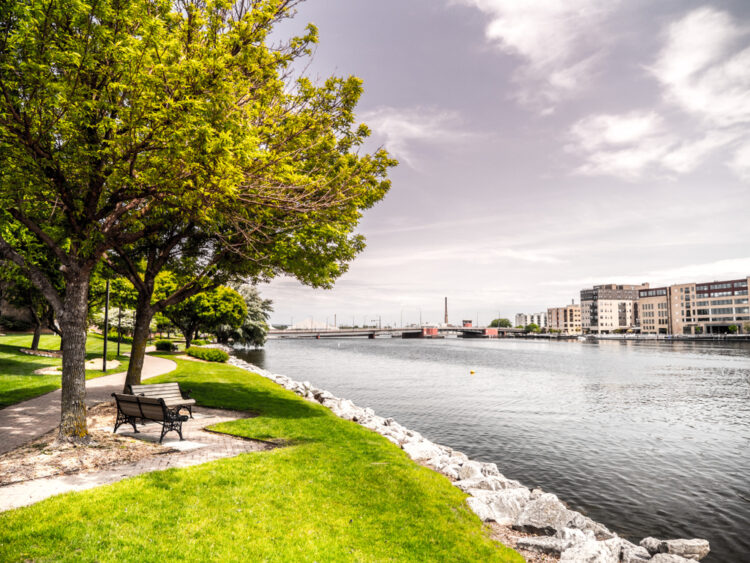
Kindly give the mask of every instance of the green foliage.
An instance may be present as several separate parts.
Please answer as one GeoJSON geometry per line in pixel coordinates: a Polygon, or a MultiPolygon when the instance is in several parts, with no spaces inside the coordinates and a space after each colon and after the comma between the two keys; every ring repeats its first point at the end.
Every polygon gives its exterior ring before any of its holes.
{"type": "Polygon", "coordinates": [[[272,308],[272,300],[262,299],[256,287],[249,284],[243,284],[237,290],[244,300],[247,310],[247,314],[241,326],[235,327],[230,327],[226,325],[218,327],[214,332],[220,342],[227,342],[231,339],[237,344],[259,348],[265,344],[269,328],[268,321],[272,308]]]}
{"type": "Polygon", "coordinates": [[[209,343],[205,340],[199,339],[195,339],[192,341],[192,345],[195,346],[204,346],[209,343]]]}
{"type": "Polygon", "coordinates": [[[728,332],[731,334],[735,334],[737,333],[739,329],[738,325],[733,324],[728,327],[728,332]]]}
{"type": "Polygon", "coordinates": [[[25,320],[9,316],[0,316],[0,328],[7,331],[14,332],[21,332],[26,331],[32,328],[32,324],[25,320]]]}
{"type": "Polygon", "coordinates": [[[541,331],[540,327],[535,323],[531,323],[523,327],[523,328],[526,333],[540,333],[541,331]]]}
{"type": "Polygon", "coordinates": [[[490,327],[505,328],[511,328],[512,324],[510,320],[506,318],[499,318],[497,319],[493,319],[490,324],[490,327]]]}
{"type": "Polygon", "coordinates": [[[244,300],[238,292],[228,287],[221,286],[211,291],[200,293],[176,305],[166,308],[164,313],[182,332],[186,339],[186,343],[189,347],[194,335],[199,332],[223,333],[240,327],[247,315],[247,308],[244,300]]]}
{"type": "Polygon", "coordinates": [[[703,327],[701,326],[696,326],[695,329],[695,334],[698,335],[703,333],[703,327]]]}
{"type": "Polygon", "coordinates": [[[130,336],[124,334],[120,335],[115,331],[111,331],[108,335],[108,341],[113,342],[118,342],[132,344],[133,338],[130,336]]]}
{"type": "Polygon", "coordinates": [[[179,382],[183,389],[191,389],[199,405],[257,413],[255,417],[230,422],[211,428],[244,438],[264,440],[283,444],[276,450],[246,454],[182,469],[153,472],[106,486],[51,498],[33,505],[0,514],[3,544],[0,548],[4,560],[160,561],[189,559],[196,561],[390,561],[523,562],[522,556],[493,542],[480,520],[465,505],[466,496],[443,476],[410,460],[402,450],[381,436],[354,423],[337,418],[326,408],[309,402],[263,378],[226,364],[201,364],[177,359],[178,370],[147,382],[179,382]]]}
{"type": "Polygon", "coordinates": [[[225,351],[214,348],[204,348],[192,346],[185,351],[190,356],[210,362],[219,362],[223,363],[228,361],[229,356],[225,351]]]}
{"type": "Polygon", "coordinates": [[[156,340],[154,344],[157,351],[173,351],[177,350],[177,345],[170,340],[162,339],[160,340],[156,340]]]}

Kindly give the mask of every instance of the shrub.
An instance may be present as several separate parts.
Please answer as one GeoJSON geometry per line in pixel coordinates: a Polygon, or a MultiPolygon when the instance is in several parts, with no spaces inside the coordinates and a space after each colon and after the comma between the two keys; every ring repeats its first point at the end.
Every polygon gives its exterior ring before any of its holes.
{"type": "Polygon", "coordinates": [[[156,340],[155,345],[156,349],[160,351],[174,351],[178,349],[175,343],[169,340],[156,340]]]}
{"type": "Polygon", "coordinates": [[[186,353],[191,356],[200,359],[212,362],[225,362],[229,359],[229,355],[222,350],[214,348],[204,348],[191,346],[191,347],[187,349],[186,353]]]}
{"type": "Polygon", "coordinates": [[[198,339],[196,339],[192,341],[192,345],[197,346],[204,346],[209,343],[207,342],[209,341],[198,339]]]}
{"type": "MultiPolygon", "coordinates": [[[[134,339],[130,336],[123,334],[120,341],[124,343],[132,344],[133,340],[134,339]]],[[[116,332],[110,332],[108,336],[108,340],[112,342],[117,342],[118,340],[118,336],[116,332]]]]}
{"type": "Polygon", "coordinates": [[[32,323],[22,319],[18,319],[13,317],[7,316],[2,316],[0,319],[0,328],[9,331],[20,331],[18,332],[26,331],[32,328],[32,323]]]}

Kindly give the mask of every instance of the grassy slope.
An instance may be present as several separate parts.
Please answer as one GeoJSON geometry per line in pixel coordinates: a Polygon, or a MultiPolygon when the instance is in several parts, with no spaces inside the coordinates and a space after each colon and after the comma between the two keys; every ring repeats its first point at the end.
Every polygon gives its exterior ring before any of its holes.
{"type": "Polygon", "coordinates": [[[191,388],[200,405],[255,411],[260,417],[222,424],[215,429],[249,438],[286,441],[288,446],[268,452],[251,453],[190,468],[151,473],[96,490],[60,496],[26,508],[0,514],[0,561],[36,560],[161,561],[171,558],[191,560],[244,561],[493,561],[522,562],[520,555],[489,540],[479,519],[464,504],[465,495],[451,485],[447,478],[416,464],[386,439],[353,423],[338,419],[322,406],[312,404],[258,376],[228,365],[202,364],[178,360],[179,370],[148,382],[179,381],[183,388],[191,388]]]}
{"type": "MultiPolygon", "coordinates": [[[[12,334],[0,337],[0,408],[58,389],[61,384],[61,375],[34,375],[34,371],[41,368],[61,365],[60,359],[31,356],[19,353],[19,349],[31,347],[32,334],[12,334]]],[[[89,334],[87,341],[87,358],[101,357],[103,349],[103,340],[100,335],[89,334]]],[[[56,336],[43,335],[40,342],[40,350],[59,350],[60,339],[56,336]]],[[[108,370],[107,374],[120,372],[127,369],[128,358],[120,356],[121,365],[113,370],[108,370]]],[[[115,358],[116,343],[109,342],[108,347],[108,358],[115,358]]],[[[106,374],[98,370],[90,370],[87,374],[88,379],[106,374]]],[[[123,343],[121,352],[129,352],[130,346],[123,343]]]]}

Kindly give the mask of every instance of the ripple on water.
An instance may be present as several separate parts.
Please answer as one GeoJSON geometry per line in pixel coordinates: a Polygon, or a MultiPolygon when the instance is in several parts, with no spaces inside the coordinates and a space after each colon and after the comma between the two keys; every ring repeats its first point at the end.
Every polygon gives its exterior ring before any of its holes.
{"type": "Polygon", "coordinates": [[[265,351],[243,354],[248,361],[298,380],[304,380],[395,419],[432,440],[456,448],[479,460],[496,462],[504,474],[529,486],[540,486],[624,536],[637,541],[647,535],[670,537],[703,537],[710,540],[712,552],[703,562],[740,561],[750,549],[750,343],[558,342],[442,340],[270,340],[265,351]]]}

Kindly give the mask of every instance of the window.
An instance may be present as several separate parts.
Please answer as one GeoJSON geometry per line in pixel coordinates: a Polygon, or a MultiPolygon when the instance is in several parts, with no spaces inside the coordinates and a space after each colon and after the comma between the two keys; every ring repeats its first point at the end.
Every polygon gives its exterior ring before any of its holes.
{"type": "Polygon", "coordinates": [[[714,315],[729,314],[733,314],[733,310],[730,306],[729,308],[715,308],[711,309],[711,313],[714,315]]]}

